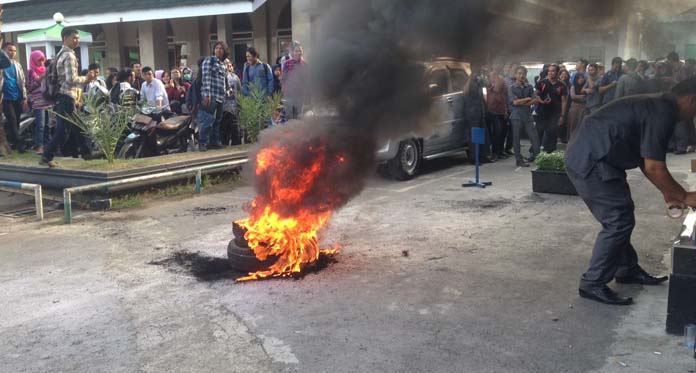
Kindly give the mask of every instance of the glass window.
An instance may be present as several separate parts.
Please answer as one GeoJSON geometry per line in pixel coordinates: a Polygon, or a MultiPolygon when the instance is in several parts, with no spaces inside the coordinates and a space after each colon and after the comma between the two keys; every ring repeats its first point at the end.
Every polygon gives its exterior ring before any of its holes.
{"type": "Polygon", "coordinates": [[[441,69],[440,70],[436,70],[431,73],[429,81],[431,95],[436,96],[446,94],[449,90],[449,75],[447,70],[441,69]],[[434,85],[438,85],[435,89],[434,85]]]}
{"type": "Polygon", "coordinates": [[[465,70],[459,69],[451,69],[450,71],[452,75],[452,91],[456,91],[455,92],[463,90],[464,86],[468,80],[468,75],[465,70]]]}

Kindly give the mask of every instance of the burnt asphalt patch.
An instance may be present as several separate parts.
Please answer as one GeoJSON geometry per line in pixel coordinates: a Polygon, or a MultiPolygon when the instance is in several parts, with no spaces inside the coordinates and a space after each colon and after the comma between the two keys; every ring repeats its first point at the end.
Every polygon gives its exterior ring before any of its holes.
{"type": "Polygon", "coordinates": [[[163,259],[149,262],[147,264],[161,266],[171,272],[178,273],[187,273],[192,275],[198,280],[202,282],[214,282],[224,280],[233,280],[247,274],[232,269],[227,258],[209,256],[199,252],[191,252],[183,250],[172,253],[170,257],[163,259]]]}
{"type": "MultiPolygon", "coordinates": [[[[232,269],[227,258],[209,256],[200,252],[192,252],[183,250],[172,253],[169,257],[159,260],[153,260],[146,264],[160,266],[174,273],[185,273],[191,275],[201,282],[214,282],[226,280],[233,280],[247,275],[247,273],[232,269]]],[[[335,255],[329,255],[321,252],[317,261],[305,267],[303,271],[284,278],[291,279],[303,279],[306,275],[319,272],[338,262],[335,255]]],[[[278,279],[274,277],[262,280],[278,279]]]]}

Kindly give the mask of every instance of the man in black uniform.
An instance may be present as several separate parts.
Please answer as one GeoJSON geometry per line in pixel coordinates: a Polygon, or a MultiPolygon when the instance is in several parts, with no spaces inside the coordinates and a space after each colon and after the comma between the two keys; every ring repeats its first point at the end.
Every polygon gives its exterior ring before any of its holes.
{"type": "Polygon", "coordinates": [[[550,153],[555,152],[557,144],[559,129],[564,123],[564,119],[567,112],[567,104],[568,90],[564,83],[559,80],[559,65],[553,64],[548,67],[547,78],[538,81],[535,88],[537,97],[539,97],[540,103],[537,109],[537,120],[536,122],[540,140],[545,152],[550,153]]]}
{"type": "Polygon", "coordinates": [[[652,277],[639,266],[637,254],[630,241],[632,231],[635,224],[634,207],[626,177],[626,170],[640,167],[644,174],[663,194],[666,203],[671,206],[696,206],[696,192],[688,192],[673,179],[666,166],[665,160],[669,142],[678,121],[691,121],[696,114],[696,78],[680,82],[669,94],[633,96],[615,100],[584,119],[566,152],[566,164],[568,175],[593,215],[603,226],[596,240],[589,268],[582,276],[579,288],[580,296],[608,304],[624,305],[632,303],[632,298],[622,298],[605,285],[615,278],[618,283],[631,283],[647,285],[658,285],[668,277],[652,277]]]}

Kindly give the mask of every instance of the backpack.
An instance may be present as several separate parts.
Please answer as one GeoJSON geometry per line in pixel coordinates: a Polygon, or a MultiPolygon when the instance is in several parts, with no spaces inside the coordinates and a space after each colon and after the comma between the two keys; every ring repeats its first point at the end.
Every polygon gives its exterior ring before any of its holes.
{"type": "Polygon", "coordinates": [[[48,66],[46,70],[45,77],[41,84],[41,90],[42,96],[48,101],[53,103],[56,99],[60,88],[58,78],[57,64],[61,53],[59,53],[51,62],[48,66]]]}

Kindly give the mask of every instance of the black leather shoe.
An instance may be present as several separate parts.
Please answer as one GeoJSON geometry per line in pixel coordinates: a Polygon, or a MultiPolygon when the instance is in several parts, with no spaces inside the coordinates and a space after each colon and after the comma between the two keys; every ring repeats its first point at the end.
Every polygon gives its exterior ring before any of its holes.
{"type": "Polygon", "coordinates": [[[579,288],[579,295],[584,298],[592,300],[611,305],[629,305],[633,303],[632,298],[623,298],[606,286],[598,288],[591,288],[587,289],[579,288]]]}
{"type": "Polygon", "coordinates": [[[627,284],[655,285],[658,285],[666,281],[668,278],[667,276],[657,277],[652,276],[642,269],[639,269],[636,273],[630,276],[622,277],[615,277],[616,283],[627,284]]]}

